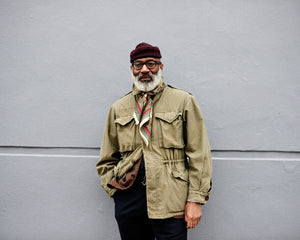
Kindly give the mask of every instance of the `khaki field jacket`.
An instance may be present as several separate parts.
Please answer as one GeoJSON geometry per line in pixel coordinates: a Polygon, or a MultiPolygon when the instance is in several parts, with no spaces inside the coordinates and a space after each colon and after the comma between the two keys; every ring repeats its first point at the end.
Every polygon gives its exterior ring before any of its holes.
{"type": "Polygon", "coordinates": [[[158,219],[167,218],[180,215],[184,215],[185,206],[187,201],[192,201],[204,204],[207,202],[212,186],[211,175],[212,177],[212,163],[209,143],[202,115],[199,107],[194,97],[190,94],[182,90],[174,88],[170,86],[166,86],[163,92],[157,94],[154,98],[151,140],[148,147],[144,143],[139,134],[138,127],[135,123],[133,115],[136,105],[136,97],[132,92],[121,98],[110,108],[105,128],[101,147],[100,158],[96,166],[99,175],[100,175],[102,187],[106,190],[110,197],[115,193],[116,189],[110,188],[106,184],[116,177],[122,177],[126,172],[139,158],[143,154],[145,163],[146,177],[147,208],[149,218],[158,219]]]}

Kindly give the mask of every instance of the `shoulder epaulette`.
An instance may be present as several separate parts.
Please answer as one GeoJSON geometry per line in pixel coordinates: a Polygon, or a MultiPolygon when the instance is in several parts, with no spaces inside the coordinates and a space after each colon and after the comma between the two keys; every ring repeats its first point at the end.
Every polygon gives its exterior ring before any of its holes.
{"type": "Polygon", "coordinates": [[[183,91],[191,95],[193,95],[189,92],[188,92],[185,90],[171,86],[172,85],[167,84],[167,86],[173,89],[180,90],[178,91],[183,91]]]}

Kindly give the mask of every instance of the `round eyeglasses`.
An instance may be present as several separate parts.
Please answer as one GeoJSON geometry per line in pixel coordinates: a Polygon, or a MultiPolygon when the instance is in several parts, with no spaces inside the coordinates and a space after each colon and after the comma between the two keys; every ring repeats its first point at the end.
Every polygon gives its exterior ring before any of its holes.
{"type": "Polygon", "coordinates": [[[132,65],[135,70],[141,70],[143,67],[145,63],[148,69],[153,69],[155,68],[157,64],[162,64],[160,63],[162,62],[153,60],[149,60],[145,62],[137,61],[133,62],[132,65]]]}

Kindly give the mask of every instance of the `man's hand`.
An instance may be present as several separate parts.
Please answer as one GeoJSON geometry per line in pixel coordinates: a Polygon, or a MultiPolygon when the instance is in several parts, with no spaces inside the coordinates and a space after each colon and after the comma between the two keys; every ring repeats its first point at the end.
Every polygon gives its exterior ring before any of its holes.
{"type": "Polygon", "coordinates": [[[185,209],[185,220],[187,224],[187,228],[195,228],[200,221],[202,216],[201,206],[200,203],[191,202],[187,202],[185,209]]]}

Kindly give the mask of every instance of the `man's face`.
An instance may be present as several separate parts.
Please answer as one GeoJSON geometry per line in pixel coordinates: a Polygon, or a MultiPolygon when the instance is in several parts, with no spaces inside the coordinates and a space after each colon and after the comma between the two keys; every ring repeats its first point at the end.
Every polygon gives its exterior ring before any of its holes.
{"type": "Polygon", "coordinates": [[[163,64],[156,62],[160,62],[160,59],[151,57],[148,57],[144,58],[136,59],[133,63],[134,66],[136,62],[140,64],[137,65],[142,65],[141,69],[135,69],[132,65],[131,67],[132,73],[132,77],[135,85],[138,89],[138,90],[147,92],[153,90],[160,83],[161,79],[161,71],[163,68],[163,64]],[[154,64],[156,66],[152,68],[153,62],[154,60],[154,64]],[[148,67],[147,68],[147,64],[143,64],[147,62],[148,63],[148,67]]]}

